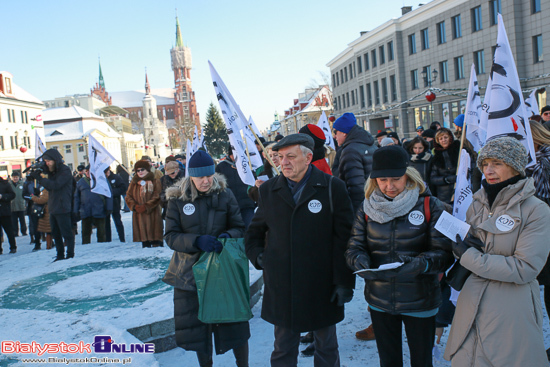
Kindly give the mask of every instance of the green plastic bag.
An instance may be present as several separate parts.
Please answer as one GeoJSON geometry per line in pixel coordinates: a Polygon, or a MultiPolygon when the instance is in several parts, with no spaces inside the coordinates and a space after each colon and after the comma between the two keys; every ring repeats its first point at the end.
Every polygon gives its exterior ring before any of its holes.
{"type": "Polygon", "coordinates": [[[244,251],[244,238],[219,239],[224,246],[221,253],[212,252],[203,253],[193,267],[193,271],[198,293],[199,305],[198,319],[205,323],[225,323],[247,321],[253,317],[250,306],[249,269],[248,260],[244,251]]]}

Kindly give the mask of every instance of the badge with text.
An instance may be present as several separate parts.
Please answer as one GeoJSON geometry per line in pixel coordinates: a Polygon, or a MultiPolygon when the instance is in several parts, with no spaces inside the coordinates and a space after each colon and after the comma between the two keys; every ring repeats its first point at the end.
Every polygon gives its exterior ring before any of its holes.
{"type": "Polygon", "coordinates": [[[308,209],[313,213],[318,213],[320,212],[322,208],[322,204],[320,201],[316,200],[311,200],[308,204],[308,209]]]}
{"type": "Polygon", "coordinates": [[[189,204],[184,205],[183,209],[183,213],[186,215],[192,215],[195,211],[195,207],[194,205],[189,203],[189,204]]]}
{"type": "Polygon", "coordinates": [[[141,182],[140,180],[140,185],[143,186],[147,183],[143,180],[141,182]]]}
{"type": "Polygon", "coordinates": [[[502,215],[497,218],[495,222],[496,226],[500,231],[505,232],[511,231],[513,228],[515,223],[514,219],[507,215],[502,215]]]}
{"type": "Polygon", "coordinates": [[[419,225],[423,223],[424,221],[424,214],[421,212],[417,210],[416,210],[412,212],[411,212],[408,217],[409,222],[414,225],[419,225]]]}

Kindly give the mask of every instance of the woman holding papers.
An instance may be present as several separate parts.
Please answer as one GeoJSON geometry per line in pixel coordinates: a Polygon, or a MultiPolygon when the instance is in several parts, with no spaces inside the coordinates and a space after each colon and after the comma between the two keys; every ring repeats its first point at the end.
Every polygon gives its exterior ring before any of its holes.
{"type": "Polygon", "coordinates": [[[376,150],[373,155],[373,169],[365,187],[365,199],[357,214],[346,254],[347,265],[354,270],[376,269],[383,265],[394,263],[404,263],[396,268],[378,271],[364,271],[359,273],[365,280],[365,297],[369,305],[381,366],[403,366],[402,349],[402,325],[404,324],[410,351],[412,367],[432,365],[432,350],[435,334],[435,316],[441,303],[441,296],[438,274],[444,272],[453,262],[451,242],[434,228],[444,209],[444,204],[438,199],[427,194],[425,185],[417,170],[409,166],[409,156],[401,146],[388,146],[376,150]]]}
{"type": "Polygon", "coordinates": [[[472,272],[463,287],[459,297],[445,352],[445,358],[452,361],[452,367],[471,366],[549,366],[544,347],[542,327],[543,318],[541,306],[539,285],[536,278],[546,262],[549,252],[550,227],[548,221],[550,210],[547,205],[535,197],[535,189],[532,178],[525,178],[525,168],[528,162],[527,151],[518,140],[508,137],[501,137],[489,141],[481,150],[476,164],[484,175],[483,188],[474,194],[472,203],[467,212],[467,221],[471,226],[468,237],[453,244],[453,252],[461,265],[472,272]]]}

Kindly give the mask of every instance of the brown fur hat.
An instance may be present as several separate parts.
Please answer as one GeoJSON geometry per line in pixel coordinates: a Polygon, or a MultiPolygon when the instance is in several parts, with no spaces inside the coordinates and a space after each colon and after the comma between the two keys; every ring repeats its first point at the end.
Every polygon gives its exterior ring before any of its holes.
{"type": "Polygon", "coordinates": [[[151,165],[148,161],[142,160],[138,161],[137,161],[134,166],[134,171],[136,171],[138,170],[136,169],[143,168],[150,172],[151,170],[151,165]]]}

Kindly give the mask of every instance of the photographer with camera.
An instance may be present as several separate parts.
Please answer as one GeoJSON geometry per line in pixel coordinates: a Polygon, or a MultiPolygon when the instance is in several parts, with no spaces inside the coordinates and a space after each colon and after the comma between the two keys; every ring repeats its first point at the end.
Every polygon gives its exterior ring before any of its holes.
{"type": "MultiPolygon", "coordinates": [[[[8,238],[9,243],[10,247],[10,254],[16,253],[17,248],[13,228],[12,217],[11,202],[16,196],[14,191],[10,183],[6,180],[0,177],[0,233],[2,228],[3,228],[8,238]]],[[[2,254],[2,247],[0,242],[0,254],[2,254]]]]}
{"type": "Polygon", "coordinates": [[[74,180],[70,168],[63,163],[63,158],[59,152],[55,149],[48,149],[42,156],[42,160],[33,165],[30,175],[49,191],[48,206],[50,217],[50,224],[57,252],[55,261],[72,258],[74,257],[74,249],[75,243],[74,234],[72,227],[71,215],[73,198],[73,186],[74,180]],[[67,254],[64,253],[64,246],[63,239],[67,247],[67,254]],[[42,172],[46,173],[48,177],[44,179],[41,175],[42,172]]]}

